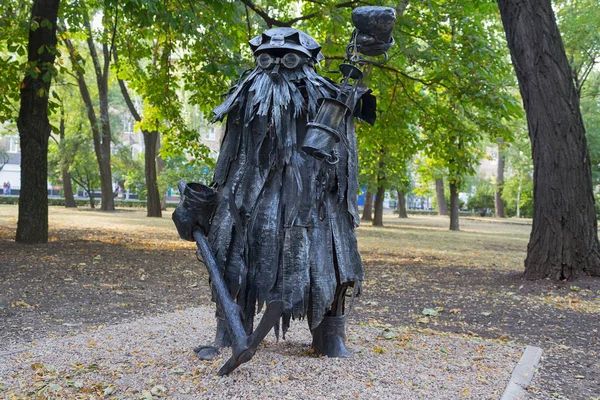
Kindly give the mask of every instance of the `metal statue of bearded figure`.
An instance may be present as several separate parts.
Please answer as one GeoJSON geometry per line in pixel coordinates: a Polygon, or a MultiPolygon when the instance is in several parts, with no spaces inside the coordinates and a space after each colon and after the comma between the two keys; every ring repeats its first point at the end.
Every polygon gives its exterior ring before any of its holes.
{"type": "MultiPolygon", "coordinates": [[[[340,137],[329,154],[309,155],[302,148],[309,123],[315,120],[321,101],[339,96],[340,86],[317,73],[315,67],[323,57],[320,46],[313,38],[297,29],[283,27],[269,30],[249,41],[257,65],[230,89],[224,102],[214,109],[213,122],[226,119],[226,129],[217,162],[212,186],[215,192],[199,184],[181,184],[182,202],[172,216],[182,238],[194,241],[194,230],[205,235],[217,272],[211,278],[215,299],[215,280],[222,281],[241,316],[240,320],[246,335],[252,335],[254,316],[272,302],[280,303],[281,307],[266,330],[274,329],[278,337],[281,329],[284,337],[291,320],[306,319],[313,337],[313,348],[320,354],[332,357],[348,357],[351,353],[345,348],[346,299],[360,294],[363,270],[354,229],[359,221],[357,202],[358,187],[355,118],[371,123],[375,122],[375,99],[366,88],[354,87],[350,106],[338,129],[340,137]],[[194,196],[203,204],[199,209],[192,205],[194,196]]],[[[214,346],[199,346],[196,350],[200,358],[211,359],[218,355],[218,348],[232,345],[233,330],[219,296],[217,300],[217,330],[214,346]]]]}

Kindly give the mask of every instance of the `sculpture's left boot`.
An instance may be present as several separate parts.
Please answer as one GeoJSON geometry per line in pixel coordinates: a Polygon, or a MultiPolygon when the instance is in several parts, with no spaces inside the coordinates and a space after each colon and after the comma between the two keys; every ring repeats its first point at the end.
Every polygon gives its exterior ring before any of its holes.
{"type": "Polygon", "coordinates": [[[318,354],[330,357],[351,357],[352,353],[345,347],[345,337],[346,315],[341,315],[337,316],[325,316],[319,326],[312,331],[313,337],[313,341],[312,346],[318,354]]]}
{"type": "Polygon", "coordinates": [[[217,320],[217,329],[215,338],[214,345],[201,345],[195,348],[194,351],[201,360],[212,360],[220,356],[220,348],[227,347],[231,347],[231,341],[229,335],[227,331],[226,321],[224,319],[219,317],[217,320]]]}

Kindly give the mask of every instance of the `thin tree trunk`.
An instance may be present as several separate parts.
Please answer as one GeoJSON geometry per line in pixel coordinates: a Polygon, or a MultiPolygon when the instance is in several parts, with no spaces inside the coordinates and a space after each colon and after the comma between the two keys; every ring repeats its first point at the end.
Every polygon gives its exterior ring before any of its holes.
{"type": "Polygon", "coordinates": [[[397,192],[398,198],[398,210],[399,218],[408,218],[408,216],[406,208],[406,196],[404,192],[399,191],[397,192]]]}
{"type": "MultiPolygon", "coordinates": [[[[157,174],[159,177],[162,171],[163,171],[165,167],[165,163],[163,159],[160,155],[160,151],[157,151],[156,161],[157,165],[157,174]]],[[[161,209],[162,211],[166,211],[167,207],[167,192],[165,191],[162,192],[159,190],[161,209]]],[[[157,146],[158,147],[160,147],[160,141],[157,146]]]]}
{"type": "Polygon", "coordinates": [[[35,21],[39,24],[36,30],[30,29],[28,41],[28,62],[32,65],[37,65],[41,72],[35,79],[27,72],[20,92],[21,102],[17,124],[20,136],[21,156],[21,186],[20,190],[16,241],[24,243],[46,243],[48,239],[48,216],[47,165],[48,143],[50,132],[50,126],[48,118],[48,99],[51,80],[44,81],[44,77],[51,77],[51,71],[55,58],[54,51],[57,42],[56,33],[56,25],[60,0],[34,0],[31,15],[31,22],[35,21]],[[42,22],[49,21],[51,25],[49,28],[42,22]]]}
{"type": "Polygon", "coordinates": [[[496,217],[501,218],[505,218],[504,202],[502,198],[503,189],[504,181],[505,157],[504,150],[504,140],[500,137],[498,140],[498,158],[497,173],[495,193],[495,211],[496,217]]]}
{"type": "Polygon", "coordinates": [[[529,279],[574,279],[582,275],[600,276],[600,256],[590,163],[584,127],[580,111],[579,97],[573,82],[573,77],[554,16],[550,0],[498,0],[501,15],[526,112],[534,166],[534,207],[533,224],[525,262],[525,277],[529,279]]]}
{"type": "Polygon", "coordinates": [[[365,202],[362,215],[361,220],[366,221],[372,221],[373,219],[372,214],[374,195],[372,192],[367,191],[366,194],[365,198],[365,202]]]}
{"type": "MultiPolygon", "coordinates": [[[[65,208],[76,208],[76,204],[73,193],[72,182],[71,176],[69,171],[70,163],[67,159],[65,152],[63,151],[60,164],[61,168],[63,187],[63,194],[65,201],[65,208]]],[[[65,130],[64,107],[61,111],[61,115],[59,129],[60,141],[59,145],[61,149],[64,149],[65,141],[65,130]]]]}
{"type": "Polygon", "coordinates": [[[104,63],[101,65],[96,49],[96,45],[93,39],[91,26],[86,10],[83,16],[88,33],[87,43],[93,63],[96,76],[100,113],[100,126],[101,130],[100,151],[100,161],[101,199],[101,210],[106,211],[112,211],[115,209],[111,165],[111,133],[108,98],[108,80],[110,57],[108,45],[105,42],[102,46],[104,63]]]}
{"type": "Polygon", "coordinates": [[[516,214],[517,218],[521,218],[520,211],[521,194],[522,188],[522,173],[519,172],[519,182],[517,196],[516,210],[516,214]]]}
{"type": "Polygon", "coordinates": [[[93,209],[95,209],[95,202],[93,189],[92,189],[88,187],[88,192],[90,207],[93,209]]]}
{"type": "Polygon", "coordinates": [[[374,226],[384,226],[383,221],[383,204],[385,196],[385,190],[383,186],[378,186],[377,192],[375,197],[374,206],[374,218],[372,224],[374,226]]]}
{"type": "Polygon", "coordinates": [[[161,206],[161,200],[159,195],[157,179],[157,167],[156,163],[157,149],[157,144],[159,139],[159,135],[157,131],[147,132],[149,131],[143,131],[145,146],[145,173],[147,193],[147,217],[162,217],[161,206]]]}
{"type": "Polygon", "coordinates": [[[442,178],[437,178],[436,181],[436,194],[438,213],[440,215],[447,215],[449,214],[448,209],[445,198],[444,187],[444,182],[442,178]]]}
{"type": "Polygon", "coordinates": [[[452,182],[449,184],[450,190],[450,231],[459,231],[459,206],[458,187],[456,183],[452,182]]]}
{"type": "Polygon", "coordinates": [[[86,107],[87,115],[91,127],[95,154],[97,160],[100,173],[102,202],[101,207],[102,210],[114,210],[114,193],[112,187],[112,177],[110,167],[110,130],[108,133],[108,143],[105,142],[107,136],[105,132],[101,131],[100,124],[96,116],[90,93],[82,70],[82,66],[79,65],[74,47],[69,39],[62,39],[68,49],[73,66],[78,65],[76,68],[76,76],[78,85],[82,99],[86,107]]]}
{"type": "Polygon", "coordinates": [[[72,179],[70,174],[67,170],[63,169],[62,172],[63,188],[63,192],[65,200],[65,208],[77,208],[76,203],[74,197],[72,183],[72,179]]]}

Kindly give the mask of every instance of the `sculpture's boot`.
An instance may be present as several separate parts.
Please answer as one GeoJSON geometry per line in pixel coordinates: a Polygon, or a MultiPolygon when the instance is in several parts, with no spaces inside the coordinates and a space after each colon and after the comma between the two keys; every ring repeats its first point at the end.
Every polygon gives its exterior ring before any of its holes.
{"type": "Polygon", "coordinates": [[[313,330],[313,341],[312,346],[318,354],[330,357],[351,357],[352,355],[347,349],[345,345],[345,335],[346,315],[341,315],[339,316],[325,316],[319,326],[313,330]]]}
{"type": "Polygon", "coordinates": [[[214,344],[214,346],[210,345],[201,345],[195,348],[194,351],[201,360],[212,360],[216,358],[220,355],[220,348],[227,347],[231,347],[231,340],[227,331],[227,326],[226,321],[222,318],[217,318],[217,329],[214,344]]]}

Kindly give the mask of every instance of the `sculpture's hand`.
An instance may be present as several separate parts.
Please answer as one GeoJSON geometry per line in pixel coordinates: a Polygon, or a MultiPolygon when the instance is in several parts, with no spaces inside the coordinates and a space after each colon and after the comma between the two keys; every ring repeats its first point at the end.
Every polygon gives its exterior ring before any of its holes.
{"type": "Polygon", "coordinates": [[[180,202],[172,215],[173,220],[181,238],[188,241],[195,241],[193,235],[193,231],[198,229],[205,235],[209,232],[210,222],[216,201],[216,194],[212,189],[206,186],[195,183],[186,184],[186,181],[180,181],[178,185],[181,198],[180,202]]]}

